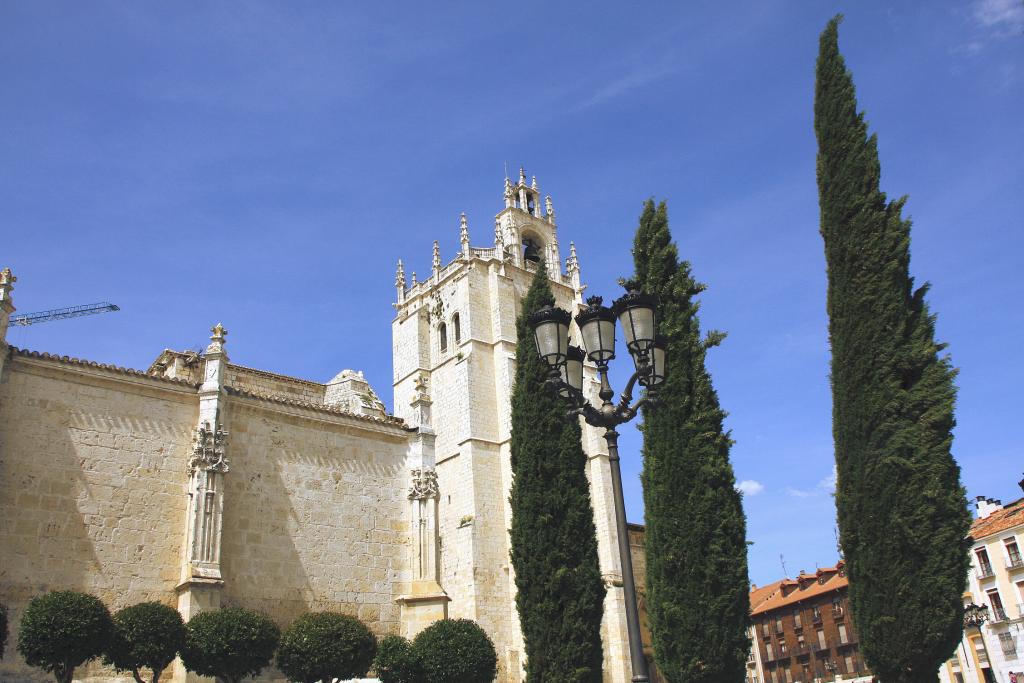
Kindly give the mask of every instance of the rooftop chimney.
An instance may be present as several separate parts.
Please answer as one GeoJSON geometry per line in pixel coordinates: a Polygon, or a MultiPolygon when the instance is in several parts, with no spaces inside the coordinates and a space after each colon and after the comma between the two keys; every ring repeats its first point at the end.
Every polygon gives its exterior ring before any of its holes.
{"type": "Polygon", "coordinates": [[[977,515],[979,519],[985,519],[994,512],[1003,509],[1002,502],[999,500],[977,496],[976,499],[977,515]]]}

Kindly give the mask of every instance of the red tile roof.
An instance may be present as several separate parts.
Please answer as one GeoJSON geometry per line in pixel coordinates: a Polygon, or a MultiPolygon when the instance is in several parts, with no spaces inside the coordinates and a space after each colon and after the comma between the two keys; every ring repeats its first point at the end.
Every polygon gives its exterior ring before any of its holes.
{"type": "Polygon", "coordinates": [[[971,526],[970,537],[976,541],[1019,525],[1024,525],[1024,497],[1006,505],[1003,509],[993,512],[983,519],[976,519],[971,526]]]}
{"type": "Polygon", "coordinates": [[[848,582],[844,569],[844,564],[841,560],[835,567],[820,568],[813,574],[802,573],[795,579],[786,578],[764,587],[751,591],[751,615],[763,614],[780,608],[789,606],[810,598],[834,592],[847,587],[848,582]]]}

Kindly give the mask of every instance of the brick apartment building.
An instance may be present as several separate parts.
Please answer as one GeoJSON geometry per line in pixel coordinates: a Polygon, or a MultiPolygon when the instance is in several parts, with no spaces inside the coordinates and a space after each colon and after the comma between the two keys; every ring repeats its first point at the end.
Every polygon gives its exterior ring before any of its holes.
{"type": "Polygon", "coordinates": [[[848,581],[845,572],[844,564],[841,560],[836,566],[819,569],[814,573],[801,573],[794,579],[786,578],[751,591],[752,645],[747,677],[748,683],[811,683],[836,680],[851,681],[871,681],[871,675],[858,651],[858,638],[850,615],[847,598],[848,581]]]}

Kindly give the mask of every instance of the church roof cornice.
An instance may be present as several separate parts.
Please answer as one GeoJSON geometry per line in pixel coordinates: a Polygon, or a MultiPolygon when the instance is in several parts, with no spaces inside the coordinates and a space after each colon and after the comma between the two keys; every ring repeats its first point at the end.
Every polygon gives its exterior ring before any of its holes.
{"type": "Polygon", "coordinates": [[[10,351],[11,356],[57,364],[71,367],[86,368],[129,377],[139,378],[196,389],[200,387],[198,383],[178,378],[170,378],[145,372],[140,370],[67,356],[23,349],[11,346],[10,351]]]}
{"type": "Polygon", "coordinates": [[[230,396],[254,400],[286,406],[290,406],[320,413],[341,416],[362,422],[375,424],[384,427],[396,428],[403,433],[409,431],[403,419],[389,415],[378,417],[358,414],[341,408],[294,399],[286,398],[231,386],[225,386],[224,390],[230,396]]]}

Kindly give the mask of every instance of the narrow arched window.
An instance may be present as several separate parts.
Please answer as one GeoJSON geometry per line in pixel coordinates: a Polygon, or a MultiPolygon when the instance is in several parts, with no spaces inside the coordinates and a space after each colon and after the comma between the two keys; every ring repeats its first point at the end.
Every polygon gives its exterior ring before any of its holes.
{"type": "Polygon", "coordinates": [[[439,327],[440,350],[442,354],[443,353],[447,352],[448,345],[447,334],[447,328],[445,323],[441,323],[439,327]]]}
{"type": "Polygon", "coordinates": [[[455,313],[452,319],[454,331],[454,340],[455,344],[460,344],[461,340],[461,330],[460,317],[458,313],[455,313]]]}

